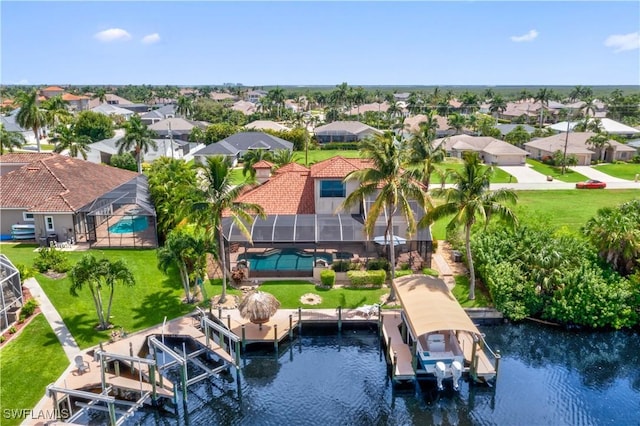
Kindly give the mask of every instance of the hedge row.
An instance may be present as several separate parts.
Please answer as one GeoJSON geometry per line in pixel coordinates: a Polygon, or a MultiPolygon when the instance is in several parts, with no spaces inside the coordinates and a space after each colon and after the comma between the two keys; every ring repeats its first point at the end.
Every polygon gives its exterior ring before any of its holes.
{"type": "Polygon", "coordinates": [[[386,272],[383,270],[377,270],[375,271],[348,271],[347,276],[350,281],[350,285],[355,288],[362,287],[366,287],[381,288],[385,282],[386,278],[386,272]]]}

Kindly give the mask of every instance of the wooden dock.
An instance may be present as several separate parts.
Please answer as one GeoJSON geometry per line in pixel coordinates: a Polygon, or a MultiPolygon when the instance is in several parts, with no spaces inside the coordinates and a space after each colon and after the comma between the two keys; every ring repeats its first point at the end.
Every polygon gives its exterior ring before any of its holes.
{"type": "Polygon", "coordinates": [[[399,328],[402,322],[401,313],[397,311],[391,312],[383,312],[382,317],[382,333],[386,346],[386,353],[387,359],[392,368],[392,378],[394,381],[415,380],[416,376],[412,363],[412,356],[410,347],[402,340],[399,328]]]}

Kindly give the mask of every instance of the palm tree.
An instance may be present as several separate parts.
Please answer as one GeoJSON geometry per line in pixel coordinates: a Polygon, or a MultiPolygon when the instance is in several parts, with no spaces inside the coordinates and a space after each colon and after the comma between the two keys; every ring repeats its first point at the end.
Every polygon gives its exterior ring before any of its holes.
{"type": "Polygon", "coordinates": [[[100,103],[105,103],[106,101],[106,92],[104,88],[101,88],[97,90],[95,94],[96,97],[100,103]]]}
{"type": "Polygon", "coordinates": [[[256,171],[252,166],[262,160],[271,161],[272,159],[272,155],[270,151],[262,149],[254,149],[252,150],[248,150],[244,155],[242,159],[243,161],[243,176],[249,176],[253,179],[255,177],[256,171]]]}
{"type": "Polygon", "coordinates": [[[436,110],[431,110],[426,116],[425,121],[420,123],[419,126],[423,136],[430,142],[430,141],[434,140],[437,134],[438,127],[437,114],[436,110]]]}
{"type": "Polygon", "coordinates": [[[0,124],[0,155],[4,154],[5,147],[9,152],[13,152],[15,148],[21,148],[26,142],[25,138],[21,133],[17,132],[10,132],[5,129],[3,124],[0,124]]]}
{"type": "Polygon", "coordinates": [[[285,165],[295,162],[296,156],[294,152],[290,150],[286,149],[279,149],[275,150],[271,156],[272,161],[277,169],[285,165]]]}
{"type": "Polygon", "coordinates": [[[495,191],[489,191],[490,178],[494,172],[492,166],[484,169],[477,154],[473,152],[465,152],[463,156],[464,162],[464,169],[460,171],[450,169],[448,174],[454,178],[454,186],[446,189],[434,189],[432,193],[434,197],[444,198],[445,201],[428,212],[417,226],[422,227],[427,226],[439,219],[452,216],[447,226],[447,231],[452,231],[461,226],[464,226],[466,254],[470,273],[470,279],[469,300],[475,299],[475,272],[473,264],[470,242],[472,226],[479,220],[486,226],[491,218],[496,215],[511,226],[517,225],[517,219],[513,212],[501,203],[506,202],[516,202],[517,196],[512,190],[502,189],[495,191]]]}
{"type": "Polygon", "coordinates": [[[157,136],[155,132],[147,128],[138,115],[133,115],[124,126],[125,128],[125,136],[117,141],[116,144],[120,154],[134,150],[136,160],[138,167],[138,173],[142,173],[142,158],[143,154],[148,152],[150,148],[157,149],[157,144],[152,138],[157,136]]]}
{"type": "Polygon", "coordinates": [[[448,116],[447,122],[450,127],[448,128],[455,130],[455,134],[461,134],[466,124],[466,120],[464,116],[458,113],[453,113],[448,116]]]}
{"type": "Polygon", "coordinates": [[[176,113],[180,115],[185,118],[189,117],[193,111],[193,103],[191,99],[185,96],[179,96],[177,100],[176,109],[176,113]]]}
{"type": "Polygon", "coordinates": [[[33,130],[37,143],[37,151],[41,153],[40,135],[39,130],[46,125],[47,120],[44,111],[39,107],[37,97],[37,92],[35,88],[30,93],[20,92],[16,97],[17,102],[20,106],[20,110],[16,117],[16,122],[23,128],[33,130]]]}
{"type": "Polygon", "coordinates": [[[88,152],[88,145],[92,142],[90,137],[85,135],[77,135],[73,125],[69,126],[61,125],[56,128],[52,141],[56,143],[54,150],[57,153],[61,153],[66,150],[68,150],[69,155],[75,158],[81,155],[86,161],[88,152]]]}
{"type": "MultiPolygon", "coordinates": [[[[415,201],[423,209],[430,204],[426,193],[418,182],[408,173],[403,169],[406,149],[401,141],[396,141],[390,131],[361,142],[361,153],[364,158],[369,158],[372,162],[372,167],[354,171],[345,177],[345,181],[357,180],[361,185],[347,197],[342,205],[343,210],[359,204],[371,197],[375,197],[370,206],[364,225],[365,231],[370,238],[375,230],[375,225],[378,218],[386,212],[387,220],[385,232],[385,238],[389,243],[388,248],[391,272],[391,280],[395,279],[395,258],[393,224],[393,218],[399,211],[404,217],[407,224],[407,235],[415,233],[417,222],[409,201],[415,201]]],[[[395,300],[395,292],[392,285],[389,300],[395,300]]]]}
{"type": "Polygon", "coordinates": [[[591,148],[596,150],[596,157],[598,162],[603,161],[602,154],[606,148],[611,146],[610,137],[608,133],[596,133],[596,134],[588,138],[585,143],[591,148]]]}
{"type": "Polygon", "coordinates": [[[446,157],[446,153],[441,143],[437,148],[432,143],[433,139],[429,137],[431,133],[425,132],[426,133],[414,135],[409,142],[409,155],[407,167],[415,171],[417,176],[422,182],[425,188],[425,192],[429,190],[431,176],[437,170],[436,165],[443,162],[446,157]]]}
{"type": "Polygon", "coordinates": [[[226,300],[227,269],[226,260],[226,252],[222,227],[223,211],[251,244],[251,236],[246,224],[252,223],[253,219],[251,213],[264,217],[264,212],[261,206],[251,203],[236,203],[235,201],[248,185],[246,182],[234,185],[231,180],[231,172],[232,168],[231,161],[228,157],[218,155],[207,158],[206,164],[200,166],[203,187],[194,189],[203,201],[195,202],[192,207],[192,216],[196,223],[204,227],[210,242],[215,240],[216,234],[218,238],[217,256],[221,264],[223,273],[222,292],[219,302],[223,304],[226,300]]]}
{"type": "Polygon", "coordinates": [[[540,88],[538,92],[534,98],[535,101],[539,101],[541,105],[540,114],[540,118],[539,127],[542,128],[544,124],[544,109],[548,109],[548,105],[553,96],[553,90],[546,88],[540,88]]]}
{"type": "Polygon", "coordinates": [[[71,281],[71,286],[70,291],[73,296],[78,296],[80,291],[84,286],[88,286],[94,302],[99,321],[99,329],[104,330],[109,329],[109,321],[114,292],[116,282],[129,286],[135,285],[135,279],[131,271],[129,270],[124,261],[118,260],[113,262],[105,258],[98,260],[91,254],[86,254],[80,259],[72,269],[70,273],[71,281]],[[102,290],[104,286],[109,287],[109,299],[106,316],[104,310],[104,305],[102,295],[102,290]]]}
{"type": "Polygon", "coordinates": [[[45,111],[46,120],[48,125],[52,126],[56,126],[69,119],[72,117],[71,113],[67,110],[68,103],[61,98],[63,97],[59,95],[46,100],[42,102],[42,107],[45,111]]]}
{"type": "Polygon", "coordinates": [[[159,269],[166,273],[172,265],[177,265],[185,294],[186,303],[193,303],[193,298],[191,292],[191,288],[198,280],[203,278],[206,270],[206,255],[207,251],[205,235],[193,226],[184,227],[184,226],[170,231],[163,247],[159,248],[157,252],[158,264],[159,269]]]}
{"type": "Polygon", "coordinates": [[[504,99],[501,95],[497,95],[491,99],[490,107],[489,110],[492,114],[497,115],[498,115],[505,111],[507,107],[506,101],[504,99]]]}

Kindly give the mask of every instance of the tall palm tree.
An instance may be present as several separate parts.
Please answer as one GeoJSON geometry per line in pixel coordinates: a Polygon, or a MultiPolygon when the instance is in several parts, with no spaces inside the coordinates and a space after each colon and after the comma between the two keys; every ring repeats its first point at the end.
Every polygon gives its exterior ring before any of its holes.
{"type": "Polygon", "coordinates": [[[155,132],[147,128],[138,115],[134,115],[124,124],[125,132],[125,136],[117,141],[116,144],[120,154],[134,150],[138,169],[138,173],[142,173],[142,160],[143,154],[148,152],[150,148],[157,149],[157,143],[152,139],[157,136],[155,132]]]}
{"type": "Polygon", "coordinates": [[[466,118],[462,115],[458,113],[453,113],[448,116],[447,122],[450,127],[448,128],[455,130],[455,134],[457,135],[462,133],[464,128],[466,124],[466,118]]]}
{"type": "Polygon", "coordinates": [[[228,157],[218,155],[207,158],[205,165],[198,166],[201,172],[202,182],[202,187],[194,189],[203,201],[195,202],[191,208],[192,217],[197,224],[204,227],[210,242],[215,240],[218,236],[217,256],[221,264],[223,273],[222,292],[219,302],[223,304],[226,300],[227,269],[226,258],[226,251],[222,226],[223,212],[229,217],[244,236],[251,243],[251,235],[247,227],[253,220],[252,213],[264,217],[264,211],[261,206],[251,203],[236,203],[235,201],[246,188],[248,184],[244,183],[234,185],[231,180],[231,174],[232,166],[231,161],[228,157]]]}
{"type": "Polygon", "coordinates": [[[106,101],[106,90],[103,88],[101,88],[97,90],[95,94],[96,97],[100,103],[105,103],[106,101]]]}
{"type": "Polygon", "coordinates": [[[253,179],[255,177],[256,171],[252,166],[262,160],[271,161],[272,159],[272,154],[270,151],[262,149],[253,149],[246,152],[242,158],[243,164],[243,176],[248,176],[253,179]]]}
{"type": "Polygon", "coordinates": [[[506,102],[502,96],[500,95],[495,95],[491,100],[489,111],[493,114],[495,115],[500,114],[505,111],[507,107],[506,102]]]}
{"type": "Polygon", "coordinates": [[[294,151],[287,149],[278,149],[273,152],[271,156],[272,161],[277,169],[287,164],[293,163],[296,159],[296,155],[294,151]]]}
{"type": "Polygon", "coordinates": [[[185,118],[189,118],[193,110],[193,101],[189,98],[182,95],[178,97],[176,107],[176,113],[185,118]]]}
{"type": "Polygon", "coordinates": [[[591,148],[596,150],[596,157],[598,162],[603,161],[603,157],[602,153],[604,152],[606,148],[611,146],[611,141],[610,137],[608,133],[596,133],[596,134],[588,138],[585,143],[591,148]]]}
{"type": "Polygon", "coordinates": [[[414,171],[425,187],[425,191],[429,190],[431,177],[437,169],[436,164],[442,163],[446,157],[446,153],[441,143],[437,148],[432,143],[433,138],[430,138],[430,133],[426,132],[422,134],[417,134],[412,137],[409,142],[409,154],[407,167],[414,171]]]}
{"type": "Polygon", "coordinates": [[[26,142],[25,138],[21,133],[17,132],[10,132],[5,129],[3,124],[0,124],[0,155],[4,154],[5,147],[9,152],[13,152],[15,148],[21,148],[26,142]]]}
{"type": "Polygon", "coordinates": [[[438,130],[437,111],[433,110],[426,114],[426,118],[425,121],[420,123],[419,126],[422,134],[429,142],[435,139],[438,130]]]}
{"type": "Polygon", "coordinates": [[[492,167],[484,168],[476,152],[465,152],[463,156],[464,166],[463,170],[450,170],[448,174],[454,178],[454,187],[442,189],[435,188],[432,192],[433,197],[444,198],[444,202],[428,212],[418,225],[420,227],[428,226],[438,219],[453,216],[447,226],[447,231],[452,231],[461,226],[464,228],[466,253],[470,274],[469,300],[475,299],[475,273],[470,244],[471,230],[474,224],[479,221],[486,226],[493,216],[497,216],[511,226],[516,226],[518,222],[515,213],[501,203],[506,202],[517,202],[517,196],[512,190],[502,189],[495,191],[489,191],[490,179],[494,171],[492,167]]]}
{"type": "Polygon", "coordinates": [[[540,88],[537,94],[535,95],[534,100],[540,102],[541,106],[540,111],[540,116],[539,127],[542,128],[544,124],[544,112],[546,108],[548,110],[549,101],[553,98],[553,90],[546,88],[540,88]]]}
{"type": "Polygon", "coordinates": [[[56,143],[54,150],[57,153],[61,153],[66,150],[68,150],[69,156],[76,158],[80,154],[85,161],[87,159],[88,149],[88,145],[92,142],[90,137],[85,135],[79,135],[76,133],[73,125],[69,126],[61,125],[56,128],[52,141],[56,143]]]}
{"type": "Polygon", "coordinates": [[[16,97],[17,102],[20,106],[20,110],[16,117],[16,122],[23,128],[33,130],[37,143],[37,151],[41,153],[40,135],[39,130],[46,125],[47,121],[45,113],[38,104],[37,93],[36,89],[33,89],[30,93],[20,92],[16,97]]]}
{"type": "Polygon", "coordinates": [[[42,102],[42,107],[45,111],[46,120],[48,125],[53,126],[57,126],[63,122],[68,121],[72,116],[68,109],[68,102],[64,101],[61,95],[59,95],[48,99],[42,102]]]}
{"type": "MultiPolygon", "coordinates": [[[[369,158],[372,162],[372,167],[354,171],[345,176],[345,181],[357,180],[361,185],[347,197],[341,207],[345,209],[360,204],[369,198],[374,197],[369,209],[364,226],[365,231],[370,238],[373,234],[378,218],[386,212],[387,220],[385,232],[385,238],[388,242],[391,280],[395,279],[395,259],[393,223],[394,216],[399,212],[405,218],[407,225],[407,234],[411,236],[416,230],[416,219],[410,204],[414,200],[423,209],[430,204],[425,191],[412,175],[404,170],[406,149],[402,141],[395,140],[392,133],[387,132],[361,142],[361,152],[364,158],[369,158]]],[[[395,300],[395,292],[392,285],[389,300],[395,300]]]]}

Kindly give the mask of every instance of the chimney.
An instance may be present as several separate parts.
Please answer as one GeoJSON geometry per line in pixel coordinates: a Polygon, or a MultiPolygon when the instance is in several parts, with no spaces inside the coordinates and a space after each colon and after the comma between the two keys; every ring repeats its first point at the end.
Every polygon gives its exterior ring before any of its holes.
{"type": "Polygon", "coordinates": [[[256,179],[258,184],[262,184],[270,179],[271,175],[271,170],[274,164],[264,160],[262,160],[253,165],[253,167],[256,172],[256,179]]]}

